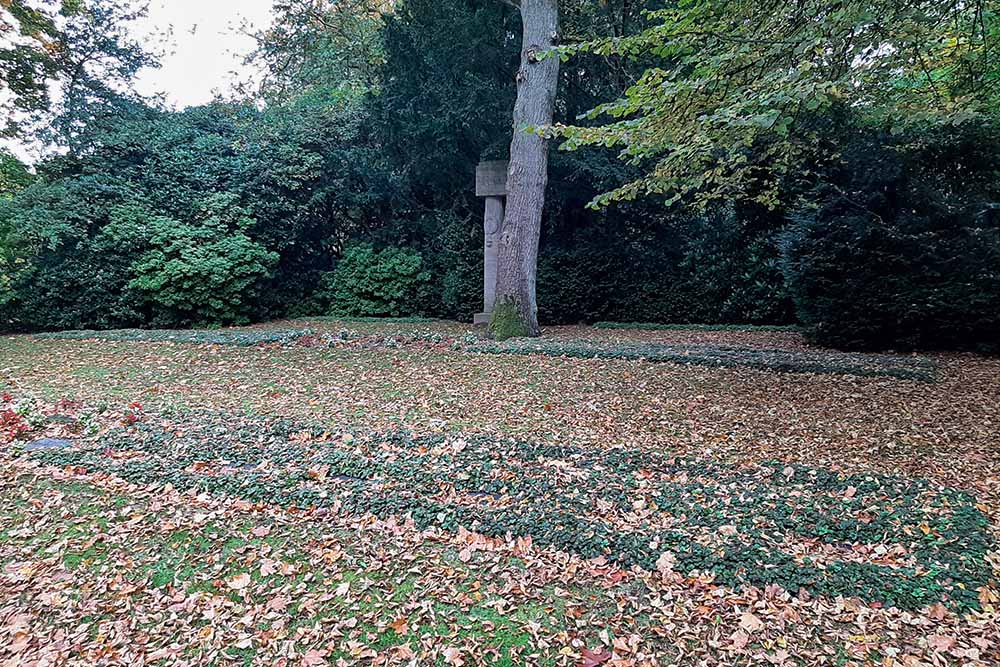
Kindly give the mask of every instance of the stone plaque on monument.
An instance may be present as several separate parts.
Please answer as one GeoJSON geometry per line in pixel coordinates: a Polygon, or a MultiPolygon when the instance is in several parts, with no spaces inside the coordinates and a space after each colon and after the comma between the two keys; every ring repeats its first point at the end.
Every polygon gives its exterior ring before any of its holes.
{"type": "Polygon", "coordinates": [[[505,161],[483,161],[476,168],[476,196],[481,197],[506,197],[507,174],[509,163],[505,161]]]}
{"type": "Polygon", "coordinates": [[[484,311],[474,316],[474,325],[484,325],[489,323],[495,303],[495,296],[497,273],[498,243],[504,219],[507,178],[509,163],[505,161],[486,161],[479,164],[476,171],[476,195],[485,198],[484,227],[484,311]]]}

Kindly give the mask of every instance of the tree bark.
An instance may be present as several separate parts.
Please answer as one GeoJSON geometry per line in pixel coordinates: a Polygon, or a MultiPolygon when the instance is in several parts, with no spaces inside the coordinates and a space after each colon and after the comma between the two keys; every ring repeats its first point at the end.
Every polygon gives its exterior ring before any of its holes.
{"type": "Polygon", "coordinates": [[[559,32],[558,17],[558,0],[521,0],[520,6],[523,28],[521,63],[517,76],[517,96],[513,116],[513,131],[507,187],[507,202],[504,222],[499,241],[496,299],[492,327],[495,333],[536,336],[540,334],[537,313],[536,288],[537,257],[541,222],[548,176],[548,160],[549,140],[525,129],[548,126],[552,123],[559,75],[560,59],[554,54],[539,60],[539,55],[557,45],[559,32]]]}

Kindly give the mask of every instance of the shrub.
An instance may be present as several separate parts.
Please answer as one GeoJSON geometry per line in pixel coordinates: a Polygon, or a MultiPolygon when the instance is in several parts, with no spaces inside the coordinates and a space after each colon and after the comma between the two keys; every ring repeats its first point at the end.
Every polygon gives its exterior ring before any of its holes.
{"type": "Polygon", "coordinates": [[[270,276],[271,270],[278,260],[278,255],[251,240],[241,230],[232,230],[216,222],[200,225],[191,225],[160,217],[152,218],[151,248],[142,254],[131,267],[135,275],[128,285],[155,306],[159,313],[154,320],[165,323],[190,323],[198,325],[247,322],[251,315],[260,282],[270,276]]]}
{"type": "MultiPolygon", "coordinates": [[[[995,188],[988,160],[982,160],[984,143],[969,137],[919,149],[867,146],[868,154],[851,159],[857,167],[843,176],[843,182],[818,193],[818,206],[796,212],[782,242],[784,274],[807,334],[817,343],[850,349],[996,348],[1000,337],[1000,209],[989,203],[990,187],[995,188]],[[956,176],[936,173],[946,169],[956,176]]],[[[992,155],[1000,154],[994,145],[992,155]]]]}
{"type": "Polygon", "coordinates": [[[363,244],[350,247],[344,253],[334,271],[324,276],[319,298],[330,303],[330,314],[359,317],[396,317],[419,314],[430,280],[430,273],[426,270],[420,253],[406,248],[388,247],[377,251],[371,245],[363,244]]]}
{"type": "Polygon", "coordinates": [[[0,201],[0,266],[0,330],[34,330],[91,326],[101,328],[126,325],[142,318],[132,293],[126,286],[132,276],[128,268],[132,260],[117,241],[97,231],[98,227],[107,223],[121,207],[123,192],[110,178],[87,177],[48,184],[38,183],[23,191],[10,201],[0,201]]]}

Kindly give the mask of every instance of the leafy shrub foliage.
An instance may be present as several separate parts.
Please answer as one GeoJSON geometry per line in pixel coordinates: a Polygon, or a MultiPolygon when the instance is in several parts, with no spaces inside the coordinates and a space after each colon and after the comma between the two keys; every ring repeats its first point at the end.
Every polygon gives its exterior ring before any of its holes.
{"type": "Polygon", "coordinates": [[[574,229],[547,231],[539,255],[538,287],[540,318],[551,324],[603,321],[787,324],[794,318],[778,262],[777,233],[785,223],[780,213],[725,207],[702,214],[683,212],[646,214],[643,220],[632,219],[630,209],[605,211],[606,217],[574,229]]]}
{"type": "Polygon", "coordinates": [[[419,253],[409,249],[389,247],[377,251],[373,246],[364,244],[351,247],[346,250],[332,273],[325,276],[319,297],[329,300],[331,314],[360,317],[398,317],[412,314],[412,307],[426,299],[426,291],[431,278],[419,253]]]}
{"type": "Polygon", "coordinates": [[[30,184],[33,178],[27,167],[5,148],[0,147],[0,199],[9,198],[30,184]]]}
{"type": "Polygon", "coordinates": [[[995,159],[1000,153],[1000,143],[993,137],[972,134],[944,137],[915,149],[882,137],[856,145],[849,161],[859,166],[837,175],[839,181],[816,191],[817,206],[797,211],[783,241],[784,272],[801,320],[814,340],[822,344],[855,349],[979,347],[997,349],[1000,344],[1000,204],[1000,190],[995,159]]]}
{"type": "MultiPolygon", "coordinates": [[[[249,321],[261,282],[269,276],[280,256],[248,238],[239,227],[233,228],[214,218],[201,225],[188,225],[161,216],[151,219],[150,248],[141,254],[131,267],[135,276],[128,285],[156,307],[157,318],[167,322],[191,323],[196,325],[238,323],[249,321]]],[[[251,226],[248,221],[241,226],[251,226]]]]}

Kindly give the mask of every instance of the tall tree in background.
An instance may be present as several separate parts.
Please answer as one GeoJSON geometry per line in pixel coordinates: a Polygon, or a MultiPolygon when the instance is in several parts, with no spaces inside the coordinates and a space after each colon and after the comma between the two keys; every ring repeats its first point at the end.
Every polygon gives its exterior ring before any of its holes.
{"type": "Polygon", "coordinates": [[[8,199],[31,183],[33,177],[26,166],[14,155],[4,148],[0,148],[0,199],[8,199]]]}
{"type": "Polygon", "coordinates": [[[332,101],[359,97],[375,87],[377,68],[383,61],[380,31],[383,17],[392,11],[394,0],[274,0],[272,24],[254,35],[258,45],[246,60],[264,74],[257,89],[248,93],[258,94],[270,102],[286,103],[304,97],[317,97],[332,101]]]}
{"type": "Polygon", "coordinates": [[[0,136],[24,138],[28,133],[41,141],[63,145],[72,145],[74,138],[81,130],[114,114],[121,104],[133,101],[132,83],[137,72],[144,67],[156,66],[157,58],[129,32],[129,25],[146,14],[146,3],[126,0],[0,0],[0,117],[0,136]]]}
{"type": "Polygon", "coordinates": [[[559,42],[559,13],[558,0],[521,0],[519,4],[522,19],[523,33],[520,68],[517,74],[517,95],[513,116],[513,138],[511,143],[506,212],[499,244],[497,283],[497,304],[490,327],[499,338],[521,335],[536,336],[540,334],[537,312],[536,283],[538,248],[548,175],[549,138],[534,129],[552,125],[559,77],[560,60],[549,53],[559,42]]]}

